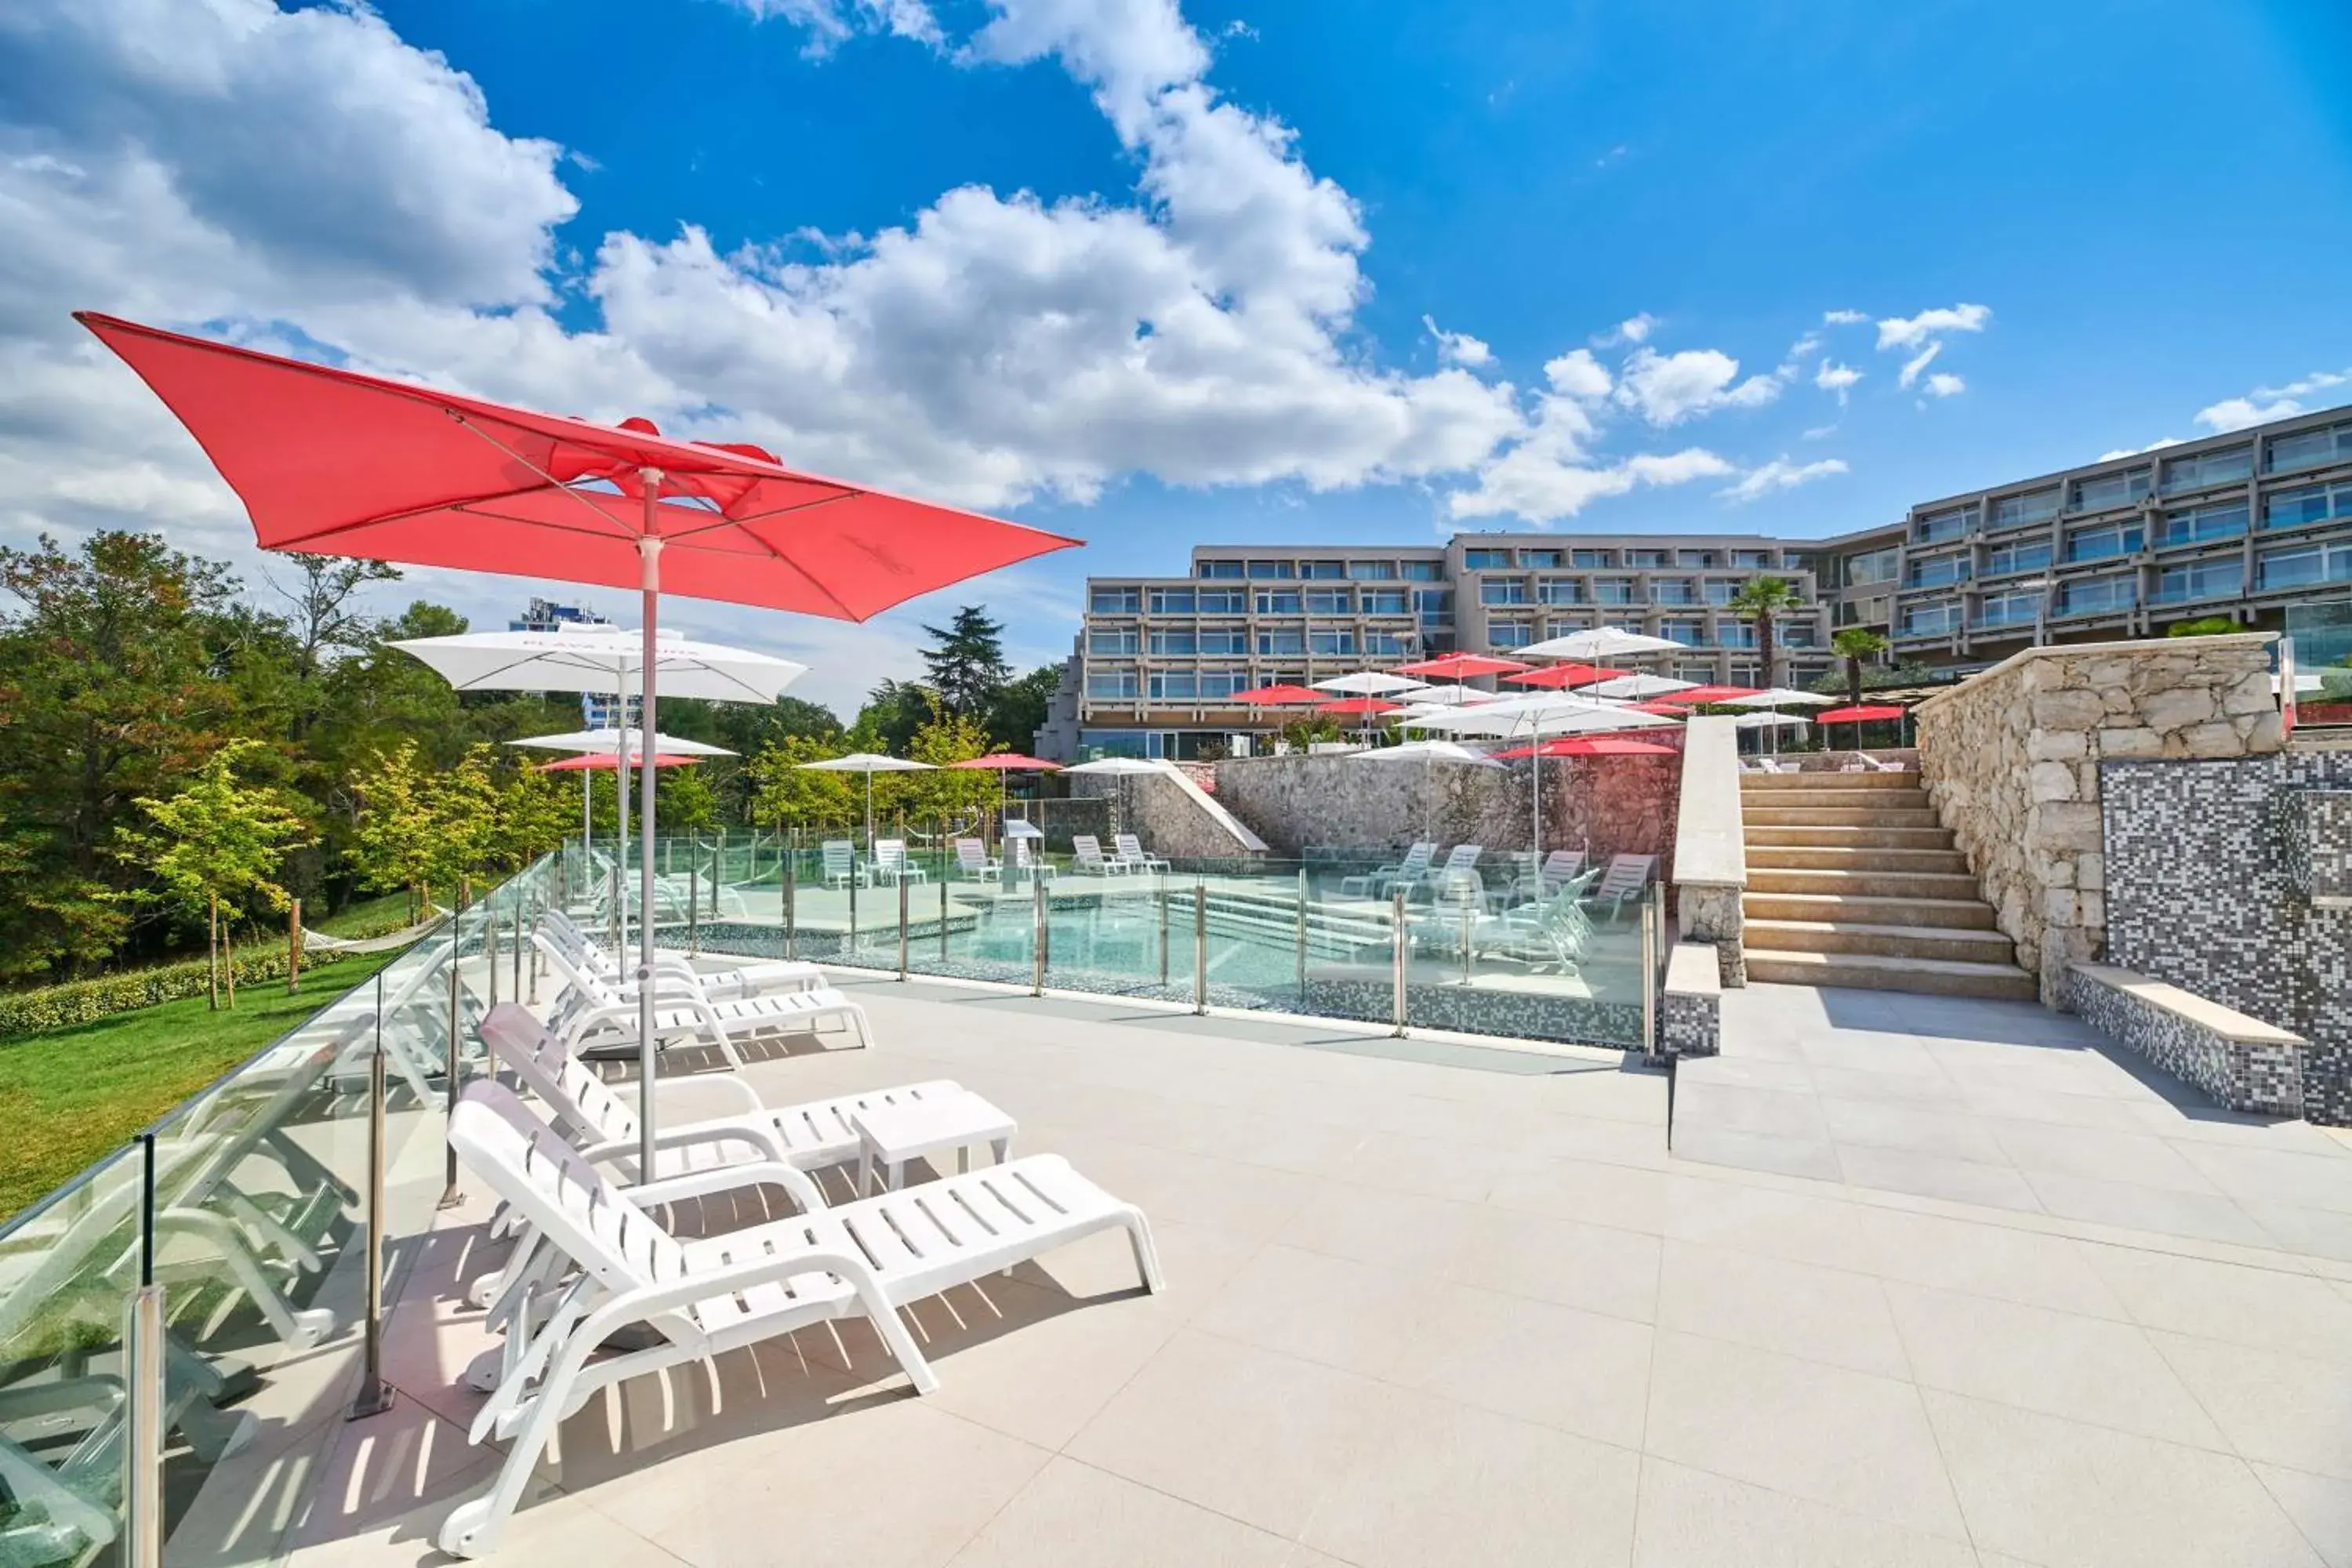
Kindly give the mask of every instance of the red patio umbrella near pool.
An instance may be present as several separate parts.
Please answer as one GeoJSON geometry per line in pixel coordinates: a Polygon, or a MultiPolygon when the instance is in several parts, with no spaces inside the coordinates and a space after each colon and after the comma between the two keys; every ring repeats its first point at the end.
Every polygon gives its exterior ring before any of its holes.
{"type": "Polygon", "coordinates": [[[1393,667],[1391,672],[1402,676],[1438,678],[1455,682],[1476,676],[1507,674],[1531,668],[1529,665],[1522,661],[1456,652],[1423,661],[1393,667]]]}
{"type": "Polygon", "coordinates": [[[1703,685],[1677,691],[1673,694],[1673,701],[1685,706],[1724,703],[1737,699],[1759,695],[1762,689],[1726,684],[1722,685],[1703,685]]]}
{"type": "Polygon", "coordinates": [[[1325,701],[1328,694],[1310,688],[1295,684],[1276,684],[1235,693],[1232,700],[1237,703],[1251,706],[1280,706],[1314,704],[1325,701]]]}
{"type": "Polygon", "coordinates": [[[1004,817],[1009,795],[1009,773],[1014,771],[1057,771],[1060,764],[1013,752],[996,752],[948,764],[952,769],[997,771],[1000,775],[1000,822],[1004,817]]]}
{"type": "MultiPolygon", "coordinates": [[[[861,621],[906,599],[1078,541],[794,470],[758,447],[669,439],[644,418],[614,427],[226,345],[88,311],[76,317],[129,364],[184,423],[247,509],[258,544],[267,549],[531,576],[643,592],[644,731],[655,731],[657,605],[662,586],[693,596],[861,621]]],[[[640,982],[649,981],[654,962],[654,771],[643,776],[640,982]]],[[[641,1169],[654,1170],[654,987],[641,983],[641,1169]]]]}
{"type": "MultiPolygon", "coordinates": [[[[591,753],[566,757],[532,766],[535,772],[586,771],[615,771],[620,764],[617,753],[591,753]]],[[[666,768],[692,764],[704,760],[700,757],[672,753],[660,753],[648,757],[641,756],[631,759],[633,767],[666,768]]]]}
{"type": "Polygon", "coordinates": [[[1546,757],[1575,756],[1673,755],[1676,748],[1618,735],[1562,736],[1544,742],[1540,747],[1525,746],[1493,753],[1496,760],[1514,760],[1539,755],[1546,757]]]}
{"type": "Polygon", "coordinates": [[[1585,663],[1569,662],[1509,675],[1504,678],[1513,684],[1544,689],[1567,689],[1630,675],[1632,671],[1585,663]]]}
{"type": "Polygon", "coordinates": [[[1821,723],[1851,722],[1855,725],[1854,743],[1856,751],[1860,750],[1860,725],[1864,722],[1894,720],[1898,721],[1906,716],[1907,710],[1902,706],[1890,704],[1864,704],[1826,710],[1814,715],[1814,722],[1821,723]]]}

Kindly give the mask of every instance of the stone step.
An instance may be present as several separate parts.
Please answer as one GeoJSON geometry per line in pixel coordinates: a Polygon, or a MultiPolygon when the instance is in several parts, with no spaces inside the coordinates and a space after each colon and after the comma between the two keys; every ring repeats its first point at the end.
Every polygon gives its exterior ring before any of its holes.
{"type": "Polygon", "coordinates": [[[1762,846],[1751,844],[1746,849],[1746,862],[1750,868],[1944,874],[1963,874],[1969,871],[1965,855],[1955,849],[1822,846],[1762,846]]]}
{"type": "Polygon", "coordinates": [[[1893,958],[1860,954],[1759,950],[1751,946],[1746,952],[1747,974],[1749,981],[1823,987],[1832,986],[2029,1001],[2039,999],[2034,979],[2013,965],[1913,958],[1893,958]]]}
{"type": "Polygon", "coordinates": [[[1873,925],[1988,931],[1995,928],[1995,910],[1979,899],[1906,899],[1817,894],[1762,893],[1750,891],[1743,898],[1743,913],[1750,924],[1759,921],[1821,921],[1873,925]]]}
{"type": "Polygon", "coordinates": [[[1748,810],[1790,810],[1822,808],[1843,811],[1860,809],[1873,811],[1925,811],[1933,809],[1926,792],[1914,788],[1864,793],[1849,791],[1780,791],[1743,795],[1743,808],[1748,810]]]}
{"type": "Polygon", "coordinates": [[[1747,890],[1751,893],[1784,893],[1951,900],[1978,899],[1980,895],[1975,878],[1964,874],[1913,873],[1891,870],[1826,870],[1759,868],[1749,866],[1747,890]]]}
{"type": "Polygon", "coordinates": [[[1748,918],[1745,923],[1746,942],[1773,952],[1799,952],[2014,965],[2014,949],[2009,938],[1995,931],[1969,931],[1916,925],[1868,923],[1848,921],[1798,921],[1748,918]]]}
{"type": "Polygon", "coordinates": [[[1751,850],[1760,847],[1800,847],[1822,848],[1891,849],[1951,849],[1954,836],[1943,827],[1890,827],[1815,825],[1795,826],[1750,826],[1745,827],[1744,839],[1751,850]]]}
{"type": "Polygon", "coordinates": [[[1792,773],[1742,773],[1740,782],[1743,791],[1759,793],[1792,791],[1834,790],[1845,792],[1916,789],[1921,777],[1916,772],[1891,773],[1844,773],[1831,771],[1809,771],[1792,773]]]}
{"type": "Polygon", "coordinates": [[[1893,827],[1937,827],[1942,825],[1933,809],[1883,809],[1866,806],[1848,807],[1786,807],[1743,804],[1743,824],[1751,826],[1832,826],[1893,827]]]}

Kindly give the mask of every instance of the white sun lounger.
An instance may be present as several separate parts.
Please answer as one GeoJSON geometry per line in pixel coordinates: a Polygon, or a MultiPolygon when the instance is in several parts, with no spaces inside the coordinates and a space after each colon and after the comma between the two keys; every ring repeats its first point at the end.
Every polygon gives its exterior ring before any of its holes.
{"type": "MultiPolygon", "coordinates": [[[[789,960],[761,961],[722,969],[698,970],[683,954],[656,951],[654,961],[656,973],[688,980],[712,1000],[819,987],[826,984],[822,971],[815,963],[789,960]]],[[[634,993],[634,960],[615,959],[569,916],[553,909],[541,914],[533,935],[562,943],[576,965],[596,975],[626,998],[634,993]]]]}
{"type": "Polygon", "coordinates": [[[541,1319],[517,1318],[512,1364],[472,1425],[470,1441],[512,1439],[491,1490],[453,1510],[436,1536],[442,1552],[468,1558],[492,1550],[559,1422],[609,1385],[838,1319],[865,1317],[919,1394],[940,1386],[898,1309],[1105,1230],[1124,1229],[1146,1288],[1164,1288],[1148,1223],[1139,1209],[1114,1199],[1055,1156],[1030,1156],[859,1202],[696,1241],[676,1239],[641,1207],[721,1191],[764,1167],[705,1172],[624,1192],[571,1148],[504,1085],[482,1079],[468,1087],[450,1119],[448,1138],[461,1163],[581,1270],[541,1319]],[[646,1349],[602,1351],[617,1331],[642,1323],[656,1338],[646,1349]]]}
{"type": "MultiPolygon", "coordinates": [[[[739,1046],[745,1039],[783,1032],[814,1032],[830,1021],[855,1034],[859,1047],[871,1045],[872,1035],[862,1007],[836,990],[825,987],[725,999],[712,999],[692,984],[656,975],[654,1034],[664,1046],[699,1037],[718,1046],[732,1066],[743,1066],[739,1046]]],[[[640,1002],[635,994],[624,994],[573,965],[560,948],[551,943],[543,949],[571,987],[558,1001],[550,1017],[569,1050],[578,1052],[635,1045],[640,1002]]]]}

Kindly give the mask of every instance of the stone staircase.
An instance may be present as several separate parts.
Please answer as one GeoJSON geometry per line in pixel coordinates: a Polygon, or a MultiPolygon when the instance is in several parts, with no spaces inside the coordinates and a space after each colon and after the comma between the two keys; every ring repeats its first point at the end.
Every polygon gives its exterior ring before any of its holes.
{"type": "Polygon", "coordinates": [[[1760,982],[2035,1000],[2038,987],[2021,969],[1948,830],[1941,826],[1915,773],[1743,773],[1742,804],[1748,887],[1743,901],[1748,975],[1760,982]]]}

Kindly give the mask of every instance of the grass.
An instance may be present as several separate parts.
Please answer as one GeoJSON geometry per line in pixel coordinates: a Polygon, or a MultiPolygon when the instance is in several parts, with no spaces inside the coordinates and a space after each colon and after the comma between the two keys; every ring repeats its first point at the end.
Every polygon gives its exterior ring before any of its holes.
{"type": "Polygon", "coordinates": [[[242,987],[236,1010],[211,1011],[202,996],[161,1005],[89,1023],[21,1037],[0,1047],[0,1124],[11,1131],[0,1144],[0,1217],[13,1215],[121,1144],[159,1116],[399,955],[387,953],[352,955],[306,976],[299,994],[288,995],[281,982],[242,987]]]}
{"type": "Polygon", "coordinates": [[[356,931],[376,931],[405,925],[410,919],[409,896],[401,890],[352,904],[318,922],[305,922],[322,934],[342,936],[356,931]]]}

